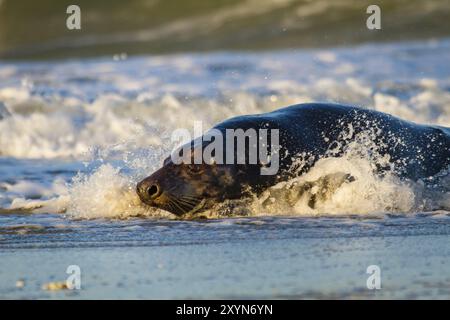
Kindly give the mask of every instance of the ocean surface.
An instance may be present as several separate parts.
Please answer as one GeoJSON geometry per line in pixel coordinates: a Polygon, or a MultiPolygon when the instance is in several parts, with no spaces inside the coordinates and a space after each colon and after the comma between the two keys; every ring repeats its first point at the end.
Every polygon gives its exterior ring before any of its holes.
{"type": "Polygon", "coordinates": [[[29,0],[0,0],[0,58],[15,59],[46,59],[101,55],[109,55],[113,52],[133,54],[164,53],[221,50],[267,50],[291,48],[347,46],[365,42],[385,42],[450,37],[450,7],[447,0],[379,0],[375,3],[371,0],[173,0],[127,0],[126,4],[121,0],[98,1],[86,0],[76,0],[81,12],[81,30],[68,30],[65,25],[67,17],[66,10],[68,6],[74,4],[72,0],[42,0],[38,2],[29,0]],[[374,3],[381,8],[382,31],[371,31],[366,28],[367,8],[374,3]]]}
{"type": "Polygon", "coordinates": [[[218,208],[204,219],[180,220],[165,212],[143,206],[134,192],[136,183],[156,170],[174,146],[169,134],[176,128],[193,129],[194,121],[202,121],[205,130],[220,121],[235,115],[265,112],[292,104],[315,101],[327,101],[358,105],[386,112],[414,122],[450,126],[450,39],[439,39],[376,43],[313,49],[282,49],[249,52],[231,51],[161,55],[118,55],[69,60],[25,61],[0,61],[0,298],[380,298],[450,298],[450,181],[447,172],[441,172],[432,186],[416,181],[404,181],[388,174],[381,178],[373,174],[368,160],[351,154],[319,161],[299,183],[314,182],[329,174],[345,172],[357,178],[354,182],[341,185],[311,209],[303,198],[287,203],[282,193],[265,195],[273,198],[272,205],[265,205],[267,199],[256,198],[251,202],[218,208]],[[78,265],[81,270],[81,290],[43,290],[42,285],[66,280],[68,265],[78,265]],[[369,265],[378,265],[381,271],[381,289],[369,290],[366,285],[369,265]]]}

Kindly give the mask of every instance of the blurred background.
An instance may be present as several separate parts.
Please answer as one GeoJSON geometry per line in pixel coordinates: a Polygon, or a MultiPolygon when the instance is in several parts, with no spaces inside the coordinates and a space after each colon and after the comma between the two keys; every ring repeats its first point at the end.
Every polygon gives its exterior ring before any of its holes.
{"type": "Polygon", "coordinates": [[[446,192],[450,176],[443,172],[427,179],[431,185],[400,180],[390,173],[381,177],[374,173],[376,151],[371,142],[375,135],[360,140],[370,149],[324,161],[298,182],[310,187],[314,181],[328,181],[330,175],[348,173],[356,180],[342,185],[331,197],[316,197],[321,187],[315,185],[296,200],[290,188],[276,189],[277,198],[260,198],[250,205],[240,201],[216,207],[210,216],[224,219],[188,221],[172,220],[169,213],[143,205],[135,191],[136,184],[159,168],[175,144],[169,139],[176,128],[192,129],[201,120],[204,131],[225,119],[240,115],[263,113],[293,104],[322,101],[359,105],[420,123],[450,126],[450,0],[18,0],[0,0],[0,298],[42,299],[113,298],[235,299],[276,298],[437,298],[450,298],[450,192],[446,192]],[[43,286],[66,279],[66,266],[74,264],[82,266],[83,289],[75,295],[41,290],[43,286]],[[383,290],[366,290],[366,267],[373,264],[383,267],[383,290]],[[81,30],[67,30],[67,6],[76,4],[81,8],[81,30]],[[380,6],[382,30],[369,30],[366,25],[368,5],[380,6]],[[308,199],[315,199],[311,209],[308,199]]]}
{"type": "Polygon", "coordinates": [[[448,0],[398,0],[392,1],[356,0],[200,0],[98,0],[94,1],[82,0],[0,0],[0,59],[33,59],[98,56],[125,52],[129,54],[163,53],[220,50],[251,50],[312,47],[343,46],[365,42],[412,40],[444,37],[450,35],[450,5],[448,0]],[[383,32],[368,32],[365,21],[368,16],[365,12],[369,4],[378,4],[382,9],[382,20],[383,32]],[[67,30],[66,25],[66,8],[73,3],[81,7],[82,30],[67,30]]]}

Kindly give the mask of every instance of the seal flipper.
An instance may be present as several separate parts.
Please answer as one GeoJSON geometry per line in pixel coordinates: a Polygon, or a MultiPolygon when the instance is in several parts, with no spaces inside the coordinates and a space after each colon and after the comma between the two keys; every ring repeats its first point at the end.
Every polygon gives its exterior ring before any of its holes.
{"type": "Polygon", "coordinates": [[[331,197],[331,195],[345,183],[350,183],[356,180],[356,178],[350,174],[341,172],[336,173],[328,174],[314,181],[301,182],[296,179],[298,181],[285,182],[266,190],[265,198],[262,202],[262,207],[269,209],[274,205],[284,204],[290,207],[294,207],[297,203],[303,199],[313,210],[316,206],[317,202],[325,201],[331,197]]]}
{"type": "Polygon", "coordinates": [[[350,174],[346,173],[339,172],[324,176],[319,179],[313,183],[316,188],[317,192],[313,192],[308,202],[308,206],[313,209],[315,208],[318,201],[322,202],[328,200],[334,192],[338,189],[345,183],[349,183],[353,182],[357,179],[350,174]]]}

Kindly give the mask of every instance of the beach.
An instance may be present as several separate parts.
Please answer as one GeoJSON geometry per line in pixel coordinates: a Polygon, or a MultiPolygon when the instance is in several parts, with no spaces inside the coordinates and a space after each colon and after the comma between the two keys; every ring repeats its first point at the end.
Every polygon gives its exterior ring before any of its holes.
{"type": "MultiPolygon", "coordinates": [[[[140,201],[135,190],[137,183],[160,167],[175,145],[170,134],[177,128],[191,129],[200,120],[205,130],[232,116],[269,112],[292,104],[322,101],[355,105],[388,113],[416,123],[450,126],[450,41],[445,31],[431,30],[437,37],[397,30],[390,39],[356,39],[347,34],[335,42],[313,45],[305,35],[295,47],[287,45],[301,30],[262,46],[261,34],[249,47],[242,38],[235,47],[226,44],[232,29],[214,28],[220,46],[199,38],[183,51],[178,41],[175,49],[160,39],[166,34],[177,35],[180,27],[152,29],[154,38],[145,32],[142,40],[132,24],[125,35],[102,36],[100,24],[97,36],[106,43],[87,45],[89,38],[79,37],[71,54],[65,42],[38,46],[19,36],[29,47],[5,41],[0,62],[0,299],[393,299],[450,299],[450,188],[448,172],[441,172],[431,187],[420,181],[406,181],[390,175],[379,177],[372,172],[367,158],[339,157],[317,163],[300,183],[307,183],[326,175],[344,171],[356,178],[355,182],[344,185],[313,208],[300,201],[293,206],[284,205],[281,198],[274,201],[280,206],[263,207],[263,198],[255,198],[251,204],[236,204],[213,211],[210,216],[185,220],[164,211],[147,206],[140,201]],[[81,290],[60,287],[49,291],[48,283],[64,283],[68,277],[67,267],[77,265],[81,272],[81,290]],[[367,269],[375,265],[381,272],[381,288],[369,288],[367,269]],[[135,46],[123,44],[129,34],[134,35],[135,46]],[[147,50],[152,41],[162,41],[159,49],[147,50]],[[202,50],[191,50],[197,44],[202,50]]],[[[212,14],[217,19],[246,13],[223,10],[212,14]]],[[[193,35],[200,28],[202,20],[196,16],[189,21],[193,35]]],[[[311,25],[308,30],[322,31],[323,26],[311,25]]]]}

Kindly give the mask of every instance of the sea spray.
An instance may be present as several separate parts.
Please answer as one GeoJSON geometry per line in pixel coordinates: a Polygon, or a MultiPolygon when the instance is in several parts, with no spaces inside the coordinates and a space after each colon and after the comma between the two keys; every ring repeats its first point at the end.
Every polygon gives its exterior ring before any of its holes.
{"type": "Polygon", "coordinates": [[[145,206],[140,201],[135,191],[135,187],[136,181],[130,177],[121,173],[119,168],[115,168],[109,164],[102,165],[90,175],[78,175],[74,180],[72,185],[69,190],[70,201],[67,210],[67,216],[75,218],[125,218],[135,216],[169,216],[163,212],[145,206]]]}
{"type": "MultiPolygon", "coordinates": [[[[204,121],[204,129],[232,116],[267,112],[291,104],[315,101],[332,101],[361,105],[419,123],[450,126],[449,66],[441,61],[448,61],[450,43],[447,39],[411,43],[366,45],[349,48],[303,51],[279,51],[268,54],[254,53],[218,53],[136,57],[117,63],[108,58],[28,63],[4,62],[0,67],[0,99],[6,106],[9,114],[0,120],[0,176],[0,211],[19,212],[23,209],[49,213],[68,212],[69,216],[89,217],[90,205],[95,194],[87,186],[98,186],[98,191],[113,195],[96,204],[99,209],[93,216],[124,216],[122,212],[114,212],[127,205],[114,203],[126,200],[133,206],[133,184],[158,169],[170,150],[158,153],[153,149],[166,146],[160,131],[192,127],[192,121],[204,121]],[[22,192],[23,182],[34,183],[34,193],[22,192]],[[63,188],[53,188],[53,181],[62,178],[67,185],[63,188]],[[100,178],[103,165],[115,168],[102,174],[111,178],[100,178]],[[90,148],[99,152],[93,157],[83,157],[90,148]],[[114,181],[121,187],[120,191],[108,191],[114,181]],[[83,178],[72,180],[79,170],[83,178]],[[78,168],[84,161],[89,165],[85,168],[78,168]],[[60,167],[57,163],[70,163],[60,167]]],[[[435,181],[415,182],[402,180],[390,173],[382,176],[373,174],[373,163],[364,157],[332,155],[316,163],[307,174],[285,183],[286,186],[297,184],[298,188],[311,187],[296,201],[283,202],[286,195],[257,198],[250,201],[226,203],[217,208],[215,215],[250,215],[279,214],[299,215],[341,214],[354,211],[361,215],[382,211],[402,213],[429,210],[445,210],[450,207],[450,198],[445,187],[450,185],[444,177],[436,177],[435,181]],[[336,181],[347,174],[354,176],[354,181],[336,181]],[[333,186],[333,190],[322,192],[320,186],[333,186]],[[267,206],[273,199],[275,207],[267,206]]],[[[126,211],[131,215],[140,213],[139,209],[126,211]]]]}

